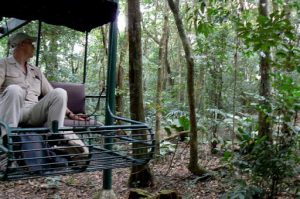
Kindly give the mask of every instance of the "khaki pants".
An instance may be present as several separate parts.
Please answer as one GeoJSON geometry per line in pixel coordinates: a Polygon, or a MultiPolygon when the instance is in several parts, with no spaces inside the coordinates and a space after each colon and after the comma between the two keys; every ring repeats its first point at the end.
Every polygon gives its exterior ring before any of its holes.
{"type": "MultiPolygon", "coordinates": [[[[16,85],[10,85],[5,89],[3,93],[0,97],[0,120],[6,123],[11,127],[17,127],[21,123],[27,124],[33,126],[42,126],[46,123],[47,127],[51,127],[52,121],[57,120],[60,128],[63,126],[66,111],[67,103],[67,94],[65,90],[60,88],[56,88],[51,91],[38,102],[36,103],[25,101],[25,92],[20,86],[16,85]]],[[[89,150],[88,149],[80,138],[75,134],[64,134],[65,139],[70,139],[69,143],[73,146],[79,146],[78,148],[74,148],[78,154],[88,154],[89,150]]],[[[2,138],[6,133],[6,131],[2,130],[2,138]]]]}
{"type": "Polygon", "coordinates": [[[19,123],[22,123],[34,126],[42,126],[46,123],[47,126],[50,127],[53,120],[57,120],[59,124],[59,127],[62,127],[65,115],[67,103],[67,95],[66,91],[60,88],[57,88],[51,91],[38,102],[37,103],[25,101],[25,92],[20,86],[16,85],[10,85],[5,89],[3,93],[0,97],[0,120],[6,123],[11,127],[17,127],[19,123]]]}

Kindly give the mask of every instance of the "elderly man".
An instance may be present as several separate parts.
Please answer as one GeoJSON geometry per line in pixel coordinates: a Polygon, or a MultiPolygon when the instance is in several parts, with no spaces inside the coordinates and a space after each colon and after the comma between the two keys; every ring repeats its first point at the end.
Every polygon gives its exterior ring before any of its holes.
{"type": "Polygon", "coordinates": [[[67,95],[65,90],[59,88],[53,89],[45,77],[38,68],[28,63],[29,59],[33,57],[34,53],[34,47],[33,43],[37,39],[24,33],[17,33],[10,38],[9,43],[10,47],[13,48],[13,55],[7,58],[0,60],[0,119],[7,123],[10,127],[17,127],[20,122],[34,126],[39,126],[46,122],[49,127],[53,120],[58,120],[60,128],[62,126],[65,115],[67,115],[70,119],[85,120],[85,115],[76,115],[66,108],[67,100],[67,95]],[[44,96],[40,101],[38,100],[40,95],[44,96]]]}
{"type": "MultiPolygon", "coordinates": [[[[37,39],[24,33],[18,33],[9,38],[9,45],[12,49],[13,54],[9,57],[0,60],[0,119],[6,123],[11,127],[16,127],[20,124],[24,124],[32,126],[42,126],[46,123],[49,128],[53,120],[57,120],[60,128],[61,126],[62,128],[65,115],[71,119],[84,120],[88,118],[82,114],[74,115],[67,107],[67,95],[66,91],[60,88],[53,88],[40,70],[40,69],[30,64],[29,61],[34,55],[34,46],[33,44],[37,39]],[[39,96],[44,96],[40,101],[39,96]]],[[[84,144],[80,139],[69,141],[71,145],[84,146],[84,144]]],[[[78,138],[76,134],[66,134],[65,137],[71,139],[78,138]]],[[[88,153],[87,147],[79,147],[82,153],[88,153]]],[[[7,133],[2,129],[2,137],[7,133]]]]}

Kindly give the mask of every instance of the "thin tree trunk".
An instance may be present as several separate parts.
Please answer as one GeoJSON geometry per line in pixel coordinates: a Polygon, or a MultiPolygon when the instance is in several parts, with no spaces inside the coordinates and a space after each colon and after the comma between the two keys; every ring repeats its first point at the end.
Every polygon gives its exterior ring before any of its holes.
{"type": "MultiPolygon", "coordinates": [[[[105,87],[105,83],[106,75],[105,64],[103,64],[105,60],[105,57],[108,57],[106,56],[102,56],[99,62],[101,63],[99,63],[100,65],[100,69],[98,74],[99,80],[99,90],[100,90],[105,87]]],[[[107,55],[108,50],[107,49],[107,31],[103,28],[105,27],[100,27],[100,33],[102,36],[102,42],[105,55],[107,55]]]]}
{"type": "Polygon", "coordinates": [[[233,91],[232,114],[233,115],[232,120],[232,132],[231,136],[232,144],[232,151],[234,150],[234,146],[236,134],[235,132],[236,124],[236,103],[237,85],[237,72],[239,68],[238,66],[239,56],[238,51],[240,47],[240,43],[239,41],[238,34],[236,31],[236,44],[234,56],[233,62],[234,72],[233,83],[234,81],[233,87],[233,91]]]}
{"type": "Polygon", "coordinates": [[[168,49],[169,39],[169,32],[168,34],[166,44],[165,57],[164,55],[165,59],[165,65],[167,76],[166,78],[169,86],[173,87],[174,83],[174,79],[172,77],[172,73],[169,60],[168,57],[169,47],[168,49]]]}
{"type": "Polygon", "coordinates": [[[198,110],[200,111],[198,111],[201,115],[204,114],[204,104],[205,106],[204,102],[205,88],[205,67],[203,66],[200,67],[199,78],[199,82],[198,87],[199,91],[199,95],[198,102],[199,100],[198,106],[198,110]]]}
{"type": "MultiPolygon", "coordinates": [[[[217,61],[214,59],[214,65],[212,73],[213,83],[214,81],[212,90],[214,102],[214,107],[218,110],[222,110],[223,108],[222,94],[223,88],[223,70],[221,66],[222,64],[223,66],[223,61],[222,59],[217,61]]],[[[219,123],[220,118],[221,120],[221,115],[217,113],[214,113],[214,118],[216,122],[215,123],[213,127],[213,140],[211,143],[211,149],[212,153],[217,153],[216,149],[218,142],[218,134],[220,126],[219,123]]],[[[226,45],[224,41],[226,41],[226,35],[222,33],[221,41],[222,40],[223,41],[221,46],[222,52],[223,50],[222,54],[225,54],[226,45]]]]}
{"type": "Polygon", "coordinates": [[[163,67],[164,69],[166,63],[165,60],[166,52],[165,54],[166,49],[168,34],[169,30],[168,29],[168,17],[166,14],[164,18],[163,34],[160,40],[159,51],[159,66],[157,70],[157,78],[156,97],[156,115],[155,113],[156,120],[155,127],[156,131],[155,133],[156,147],[156,151],[157,155],[159,155],[160,149],[159,142],[160,144],[161,123],[161,119],[162,115],[161,110],[161,96],[163,84],[163,79],[162,75],[163,67]]]}
{"type": "MultiPolygon", "coordinates": [[[[260,55],[260,72],[261,78],[260,85],[260,89],[259,91],[260,95],[264,97],[264,99],[261,103],[261,105],[267,109],[264,110],[268,110],[269,105],[270,93],[270,69],[271,71],[270,64],[270,52],[271,51],[267,50],[264,52],[264,55],[260,55]]],[[[264,112],[260,110],[259,115],[259,135],[262,136],[267,136],[271,141],[272,139],[272,134],[270,120],[269,116],[264,112]]],[[[259,14],[263,16],[268,17],[268,0],[260,0],[259,3],[259,14]]]]}
{"type": "Polygon", "coordinates": [[[165,14],[164,19],[166,22],[166,24],[164,25],[166,28],[166,33],[164,45],[165,45],[164,56],[163,56],[164,58],[163,63],[164,61],[164,65],[163,72],[164,70],[163,81],[163,87],[164,91],[166,89],[168,85],[171,86],[173,86],[173,81],[171,75],[171,69],[168,57],[168,49],[170,32],[169,29],[169,21],[168,10],[167,4],[165,4],[165,8],[164,12],[165,14]]]}
{"type": "Polygon", "coordinates": [[[47,48],[48,48],[46,52],[47,52],[47,59],[48,63],[52,63],[47,65],[46,70],[47,71],[52,71],[57,70],[59,65],[58,63],[57,52],[58,52],[57,37],[56,39],[57,34],[56,32],[51,30],[49,33],[49,35],[51,35],[49,39],[49,44],[47,48]]]}
{"type": "Polygon", "coordinates": [[[162,56],[163,46],[160,45],[159,54],[160,64],[157,69],[157,74],[156,93],[156,98],[155,107],[156,111],[155,116],[155,131],[156,149],[156,155],[158,156],[160,153],[160,142],[161,124],[161,119],[162,115],[161,110],[161,102],[162,84],[162,71],[163,63],[161,62],[162,56]]]}
{"type": "MultiPolygon", "coordinates": [[[[180,104],[184,105],[185,102],[184,101],[185,86],[187,85],[183,84],[184,80],[183,78],[184,74],[183,69],[182,59],[178,58],[175,63],[177,63],[178,67],[179,67],[177,71],[178,71],[177,80],[178,78],[179,91],[177,92],[177,96],[178,104],[180,104]]],[[[178,47],[178,51],[177,54],[180,55],[181,53],[181,47],[182,46],[178,47]]]]}
{"type": "Polygon", "coordinates": [[[102,40],[103,46],[105,50],[105,54],[107,55],[108,54],[107,39],[107,30],[104,29],[104,27],[100,27],[101,32],[102,36],[102,40]]]}
{"type": "MultiPolygon", "coordinates": [[[[140,4],[139,0],[128,0],[128,28],[129,50],[129,77],[130,99],[130,112],[132,120],[145,121],[143,100],[143,96],[142,65],[142,56],[141,33],[141,23],[140,4]]],[[[148,164],[144,165],[138,166],[132,166],[131,173],[129,179],[129,187],[147,187],[153,184],[153,176],[151,172],[148,164]]],[[[141,153],[147,154],[147,151],[142,151],[141,149],[137,151],[133,150],[133,155],[137,155],[141,153]]],[[[133,148],[138,148],[137,143],[133,143],[133,148]]],[[[145,131],[138,131],[134,133],[143,134],[145,131]]],[[[141,155],[138,156],[141,157],[141,155]]]]}
{"type": "Polygon", "coordinates": [[[127,33],[125,33],[124,41],[122,43],[120,54],[120,56],[117,69],[117,79],[116,86],[118,91],[116,94],[116,111],[118,115],[122,116],[123,114],[124,107],[123,98],[123,92],[124,70],[122,65],[124,61],[124,59],[127,53],[128,47],[127,33]]]}
{"type": "Polygon", "coordinates": [[[206,89],[205,85],[206,73],[206,69],[208,69],[210,68],[209,55],[208,48],[205,48],[204,54],[206,58],[205,61],[206,59],[205,65],[201,66],[200,70],[199,79],[199,96],[200,94],[199,101],[199,113],[202,115],[206,114],[205,113],[205,89],[206,89]]]}
{"type": "MultiPolygon", "coordinates": [[[[213,105],[214,108],[220,110],[222,107],[221,97],[222,87],[222,69],[218,66],[220,65],[214,58],[213,61],[213,66],[210,71],[210,75],[212,79],[212,87],[210,90],[210,98],[212,99],[213,105]]],[[[213,112],[211,116],[215,122],[212,128],[212,139],[210,143],[211,151],[213,153],[215,153],[218,142],[218,133],[219,125],[218,120],[220,119],[220,115],[218,113],[214,112],[213,112]]]]}
{"type": "Polygon", "coordinates": [[[185,54],[185,58],[187,63],[187,83],[188,95],[190,119],[190,158],[188,167],[190,171],[194,174],[198,175],[202,175],[205,172],[204,169],[200,168],[198,162],[198,148],[197,129],[195,109],[194,88],[194,61],[191,54],[191,46],[184,29],[182,20],[180,16],[179,15],[179,11],[178,6],[176,6],[173,0],[168,0],[169,6],[174,16],[179,35],[181,39],[185,54]]]}

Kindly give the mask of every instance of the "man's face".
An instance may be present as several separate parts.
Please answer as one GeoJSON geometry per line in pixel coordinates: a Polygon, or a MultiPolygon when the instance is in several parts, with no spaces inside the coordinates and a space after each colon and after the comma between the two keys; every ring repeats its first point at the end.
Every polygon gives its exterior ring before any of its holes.
{"type": "Polygon", "coordinates": [[[34,52],[35,46],[34,46],[32,41],[30,40],[24,40],[21,44],[22,47],[25,54],[28,55],[28,58],[32,58],[34,54],[34,52]]]}

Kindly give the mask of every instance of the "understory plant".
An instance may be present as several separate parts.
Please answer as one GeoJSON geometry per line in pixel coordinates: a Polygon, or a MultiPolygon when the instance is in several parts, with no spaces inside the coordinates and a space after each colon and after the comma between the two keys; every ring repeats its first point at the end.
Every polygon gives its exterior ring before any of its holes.
{"type": "MultiPolygon", "coordinates": [[[[246,23],[241,19],[237,24],[237,31],[239,36],[246,46],[250,53],[258,53],[262,57],[267,56],[263,52],[269,51],[273,54],[270,60],[271,74],[269,82],[261,82],[266,85],[270,83],[271,96],[267,97],[261,96],[251,103],[257,110],[264,115],[270,128],[272,135],[258,135],[255,129],[251,131],[241,125],[237,133],[239,150],[234,152],[227,151],[224,157],[236,180],[233,181],[235,185],[233,189],[224,194],[224,198],[276,198],[281,194],[288,195],[295,198],[300,197],[299,192],[299,183],[296,176],[300,175],[299,140],[299,124],[295,122],[298,115],[300,100],[300,88],[298,83],[300,52],[297,37],[298,32],[291,23],[290,19],[285,11],[278,9],[271,13],[268,17],[259,15],[255,21],[249,21],[246,23]]],[[[257,129],[259,129],[259,121],[253,121],[257,129]]]]}
{"type": "MultiPolygon", "coordinates": [[[[300,95],[300,89],[291,76],[286,74],[277,72],[272,74],[273,80],[273,98],[268,102],[271,109],[261,109],[260,103],[252,103],[258,110],[263,111],[268,115],[272,126],[272,139],[266,136],[259,136],[255,129],[251,131],[248,127],[240,126],[238,129],[237,136],[238,140],[239,150],[234,152],[228,151],[225,154],[224,159],[227,160],[229,166],[235,174],[235,188],[224,195],[225,198],[275,198],[281,194],[286,194],[292,197],[299,197],[299,183],[296,178],[300,173],[299,125],[294,118],[298,116],[300,95]]],[[[257,121],[253,120],[255,126],[257,126],[257,121]]]]}
{"type": "Polygon", "coordinates": [[[189,131],[190,127],[190,121],[187,114],[181,111],[174,111],[172,112],[171,112],[166,116],[167,120],[167,124],[164,128],[167,133],[170,136],[175,130],[175,133],[179,134],[180,141],[184,141],[187,136],[187,131],[189,131]]]}
{"type": "Polygon", "coordinates": [[[224,195],[225,198],[275,198],[279,192],[289,192],[289,194],[297,195],[299,191],[296,186],[293,188],[293,177],[299,175],[299,152],[296,146],[296,140],[291,142],[291,139],[284,139],[287,137],[281,137],[273,143],[266,138],[268,137],[260,137],[257,135],[245,132],[240,130],[239,134],[240,144],[240,151],[233,153],[226,153],[225,159],[228,161],[231,167],[237,175],[234,182],[235,188],[224,195]]]}
{"type": "MultiPolygon", "coordinates": [[[[270,122],[273,127],[272,139],[266,136],[259,136],[256,131],[250,131],[242,126],[239,127],[237,135],[238,140],[239,150],[234,152],[226,152],[224,158],[234,173],[239,173],[234,177],[239,180],[235,181],[235,188],[224,195],[225,198],[276,198],[281,193],[299,197],[299,188],[294,178],[300,174],[299,141],[299,128],[295,122],[294,118],[299,108],[299,88],[290,77],[280,74],[274,74],[273,93],[273,98],[269,101],[271,109],[264,113],[270,116],[270,122]]],[[[259,104],[257,103],[257,109],[261,110],[259,104]]]]}

